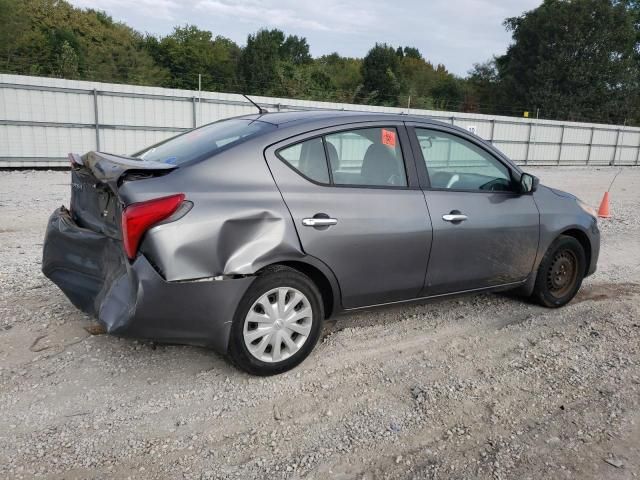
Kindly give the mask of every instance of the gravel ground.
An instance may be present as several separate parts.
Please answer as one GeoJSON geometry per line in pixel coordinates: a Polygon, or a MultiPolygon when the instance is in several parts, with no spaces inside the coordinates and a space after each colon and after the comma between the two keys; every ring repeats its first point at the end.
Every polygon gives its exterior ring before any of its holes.
{"type": "MultiPolygon", "coordinates": [[[[564,309],[549,310],[502,295],[480,295],[345,316],[327,324],[323,338],[309,358],[298,368],[279,377],[255,378],[239,372],[219,356],[202,348],[159,345],[91,333],[92,320],[72,307],[60,291],[40,274],[42,238],[48,214],[70,196],[68,172],[0,172],[0,478],[293,478],[381,479],[386,478],[520,478],[631,479],[640,476],[640,169],[624,169],[612,189],[612,219],[601,222],[602,248],[598,272],[586,281],[578,297],[564,309]]],[[[545,184],[569,190],[596,206],[617,169],[531,168],[545,184]]]]}

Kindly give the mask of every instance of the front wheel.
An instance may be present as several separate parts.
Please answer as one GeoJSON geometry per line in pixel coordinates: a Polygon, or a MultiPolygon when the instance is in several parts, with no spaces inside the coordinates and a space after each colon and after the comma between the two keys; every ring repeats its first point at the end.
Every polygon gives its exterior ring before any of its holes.
{"type": "Polygon", "coordinates": [[[540,264],[533,293],[534,298],[542,305],[551,308],[561,307],[571,301],[578,291],[581,285],[586,269],[586,256],[582,245],[573,237],[561,235],[550,246],[540,264]]]}
{"type": "Polygon", "coordinates": [[[314,283],[306,276],[291,268],[279,266],[268,269],[259,275],[245,294],[237,309],[232,326],[229,348],[229,355],[236,365],[251,374],[264,376],[278,374],[294,368],[308,356],[314,347],[320,334],[324,312],[320,293],[314,283]]]}

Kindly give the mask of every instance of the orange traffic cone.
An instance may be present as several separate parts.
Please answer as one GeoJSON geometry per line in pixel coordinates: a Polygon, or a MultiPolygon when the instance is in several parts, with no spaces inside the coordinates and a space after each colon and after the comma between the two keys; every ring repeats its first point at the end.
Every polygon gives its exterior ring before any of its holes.
{"type": "Polygon", "coordinates": [[[609,193],[610,192],[606,191],[601,202],[598,212],[598,217],[603,218],[609,218],[611,217],[609,207],[609,193]]]}

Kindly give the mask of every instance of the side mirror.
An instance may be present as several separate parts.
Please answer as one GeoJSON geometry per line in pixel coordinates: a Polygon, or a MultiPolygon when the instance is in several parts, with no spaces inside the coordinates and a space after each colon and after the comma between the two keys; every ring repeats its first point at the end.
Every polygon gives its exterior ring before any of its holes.
{"type": "Polygon", "coordinates": [[[539,179],[537,177],[527,173],[522,173],[519,184],[520,188],[520,193],[531,193],[536,191],[538,187],[539,183],[539,179]]]}

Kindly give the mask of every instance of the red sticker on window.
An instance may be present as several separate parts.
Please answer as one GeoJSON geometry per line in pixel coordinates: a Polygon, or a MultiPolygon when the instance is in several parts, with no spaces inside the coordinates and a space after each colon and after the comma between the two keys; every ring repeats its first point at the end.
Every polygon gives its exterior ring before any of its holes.
{"type": "Polygon", "coordinates": [[[381,129],[381,140],[382,144],[387,145],[393,147],[395,147],[396,143],[396,135],[395,131],[391,130],[381,129]]]}

